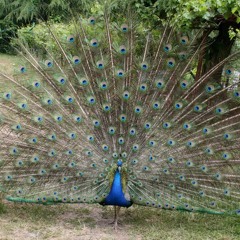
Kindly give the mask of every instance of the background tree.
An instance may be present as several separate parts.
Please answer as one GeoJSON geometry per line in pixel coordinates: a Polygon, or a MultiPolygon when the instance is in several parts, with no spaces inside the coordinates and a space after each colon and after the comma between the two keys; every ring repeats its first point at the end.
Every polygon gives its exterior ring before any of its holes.
{"type": "Polygon", "coordinates": [[[13,36],[17,34],[17,29],[20,27],[24,27],[30,24],[34,26],[35,23],[40,19],[46,21],[50,19],[54,19],[58,21],[62,21],[69,17],[74,12],[81,13],[89,11],[90,7],[92,3],[88,0],[80,0],[82,1],[74,0],[17,0],[0,0],[0,52],[7,53],[12,53],[12,49],[10,45],[10,41],[13,36]]]}
{"type": "MultiPolygon", "coordinates": [[[[240,24],[240,1],[236,0],[190,0],[135,0],[134,4],[138,12],[140,12],[147,18],[151,19],[152,13],[153,12],[160,18],[169,21],[171,25],[177,27],[183,31],[195,30],[200,28],[203,29],[202,39],[199,41],[205,41],[208,46],[207,48],[203,48],[199,57],[195,79],[199,79],[206,72],[229,55],[239,34],[240,24]]],[[[218,79],[220,84],[224,84],[221,80],[222,66],[213,76],[214,79],[218,79]]]]}
{"type": "Polygon", "coordinates": [[[0,14],[1,18],[8,19],[6,20],[11,20],[16,23],[21,23],[23,24],[32,22],[39,18],[40,19],[47,20],[51,17],[56,18],[70,16],[73,10],[80,13],[89,10],[88,8],[91,3],[89,0],[80,0],[82,1],[74,0],[67,0],[69,1],[63,0],[0,0],[0,8],[1,6],[0,14]]]}

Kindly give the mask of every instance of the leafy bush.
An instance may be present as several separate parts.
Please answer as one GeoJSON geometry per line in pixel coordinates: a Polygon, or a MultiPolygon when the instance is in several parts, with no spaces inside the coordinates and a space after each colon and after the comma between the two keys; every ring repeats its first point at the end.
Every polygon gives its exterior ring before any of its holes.
{"type": "Polygon", "coordinates": [[[5,53],[12,54],[14,51],[11,46],[10,44],[12,37],[14,37],[16,35],[17,31],[17,24],[16,26],[13,22],[6,20],[0,20],[0,51],[1,53],[5,53]]]}
{"type": "MultiPolygon", "coordinates": [[[[52,36],[53,33],[59,41],[62,46],[63,44],[65,51],[67,48],[67,53],[70,57],[76,54],[75,49],[67,41],[67,37],[72,34],[75,35],[77,30],[82,42],[89,43],[92,39],[97,38],[101,45],[108,48],[108,43],[105,38],[106,37],[103,30],[105,28],[105,24],[98,24],[97,22],[95,27],[92,27],[87,19],[82,19],[80,23],[83,25],[86,32],[86,36],[81,32],[79,24],[75,22],[71,21],[67,23],[52,22],[48,22],[49,25],[43,22],[35,25],[24,27],[18,30],[17,34],[18,38],[13,41],[13,45],[16,46],[18,45],[19,41],[24,43],[31,52],[39,58],[48,59],[56,58],[54,59],[60,61],[64,58],[55,40],[52,36]],[[51,55],[47,53],[51,53],[51,55]]],[[[112,31],[113,46],[116,49],[123,44],[122,39],[119,35],[118,31],[112,31]]],[[[145,39],[144,37],[146,31],[149,31],[149,24],[140,24],[136,29],[140,37],[142,34],[143,38],[139,37],[144,43],[145,39]]],[[[112,24],[117,28],[122,24],[126,22],[126,19],[120,18],[122,19],[112,24]]],[[[142,46],[138,41],[135,46],[137,51],[143,51],[142,46]]],[[[158,38],[158,31],[152,31],[152,38],[158,38]]],[[[81,45],[78,38],[75,38],[76,44],[73,46],[80,46],[81,45]]],[[[98,21],[102,22],[102,16],[99,16],[98,21]]]]}
{"type": "MultiPolygon", "coordinates": [[[[57,46],[56,47],[56,43],[51,36],[51,34],[50,30],[46,25],[45,23],[38,23],[40,24],[24,27],[18,30],[18,38],[22,40],[27,46],[31,51],[39,57],[43,57],[46,56],[48,51],[51,51],[55,58],[59,58],[59,50],[57,46]]],[[[61,41],[66,43],[66,39],[68,35],[72,34],[73,30],[73,26],[71,23],[67,24],[61,23],[51,23],[51,31],[53,31],[56,35],[60,36],[61,41]]],[[[16,39],[13,43],[14,46],[18,44],[18,39],[16,39]]]]}

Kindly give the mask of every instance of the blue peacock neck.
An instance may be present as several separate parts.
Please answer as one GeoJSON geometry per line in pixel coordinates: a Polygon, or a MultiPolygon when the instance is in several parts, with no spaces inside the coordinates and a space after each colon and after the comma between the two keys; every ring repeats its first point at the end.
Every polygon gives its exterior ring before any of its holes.
{"type": "Polygon", "coordinates": [[[108,195],[103,201],[101,204],[104,205],[111,205],[125,207],[129,207],[133,204],[132,203],[130,200],[126,199],[125,195],[123,191],[122,180],[121,170],[122,162],[118,161],[117,167],[115,172],[114,177],[112,184],[111,189],[108,195]]]}

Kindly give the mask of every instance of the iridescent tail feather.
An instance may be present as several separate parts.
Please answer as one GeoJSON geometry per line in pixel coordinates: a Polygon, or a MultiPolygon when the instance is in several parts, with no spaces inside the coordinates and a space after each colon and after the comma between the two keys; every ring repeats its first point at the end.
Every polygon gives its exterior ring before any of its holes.
{"type": "Polygon", "coordinates": [[[122,17],[117,24],[108,12],[101,17],[84,19],[74,18],[69,36],[62,36],[54,26],[46,25],[49,32],[49,41],[54,44],[49,47],[43,47],[45,54],[41,60],[23,42],[19,43],[23,61],[12,77],[1,71],[0,120],[1,124],[0,177],[0,185],[8,200],[13,201],[44,203],[102,203],[110,192],[118,160],[122,159],[122,189],[129,194],[131,202],[136,204],[160,208],[223,214],[240,214],[240,150],[239,132],[240,128],[240,101],[239,80],[233,81],[228,87],[222,87],[219,79],[214,79],[214,73],[225,66],[223,75],[231,78],[236,73],[229,65],[240,53],[234,52],[196,80],[193,76],[196,69],[196,61],[205,43],[196,44],[201,33],[196,34],[182,35],[167,27],[152,30],[144,29],[145,25],[130,17],[122,17]]]}

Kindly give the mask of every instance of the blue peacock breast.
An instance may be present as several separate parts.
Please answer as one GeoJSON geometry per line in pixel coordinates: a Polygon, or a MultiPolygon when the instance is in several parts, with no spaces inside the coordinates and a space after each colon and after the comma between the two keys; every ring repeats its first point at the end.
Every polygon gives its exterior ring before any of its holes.
{"type": "Polygon", "coordinates": [[[99,204],[104,205],[111,205],[125,207],[129,207],[133,204],[132,203],[130,199],[127,199],[126,194],[124,194],[122,184],[121,168],[121,164],[120,167],[118,162],[118,167],[115,172],[114,177],[112,184],[111,189],[109,193],[105,199],[99,204]]]}

